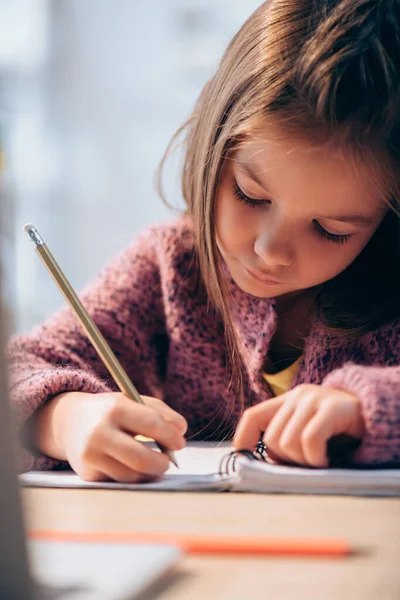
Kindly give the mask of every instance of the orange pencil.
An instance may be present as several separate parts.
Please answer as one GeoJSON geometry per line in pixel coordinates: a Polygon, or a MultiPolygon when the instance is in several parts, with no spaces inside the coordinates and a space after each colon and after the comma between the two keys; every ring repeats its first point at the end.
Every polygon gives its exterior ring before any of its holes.
{"type": "Polygon", "coordinates": [[[195,554],[264,555],[287,556],[309,556],[330,558],[347,556],[352,553],[349,542],[340,538],[273,537],[261,536],[231,535],[201,535],[197,534],[142,532],[92,532],[37,530],[32,530],[27,533],[30,538],[41,540],[67,542],[105,543],[122,543],[165,544],[178,546],[188,553],[195,554]]]}

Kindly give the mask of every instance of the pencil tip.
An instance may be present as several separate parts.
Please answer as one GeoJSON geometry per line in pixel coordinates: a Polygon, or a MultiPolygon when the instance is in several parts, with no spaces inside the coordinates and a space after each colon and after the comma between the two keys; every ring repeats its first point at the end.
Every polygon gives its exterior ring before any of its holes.
{"type": "Polygon", "coordinates": [[[174,454],[171,452],[169,452],[168,455],[170,460],[173,464],[175,467],[179,469],[179,466],[176,459],[174,454]]]}

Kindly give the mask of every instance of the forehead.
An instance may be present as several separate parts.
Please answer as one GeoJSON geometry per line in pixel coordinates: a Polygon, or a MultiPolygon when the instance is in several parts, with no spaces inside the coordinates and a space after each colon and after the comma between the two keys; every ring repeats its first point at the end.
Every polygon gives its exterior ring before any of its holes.
{"type": "Polygon", "coordinates": [[[338,212],[344,213],[354,211],[365,212],[371,216],[382,214],[387,208],[383,192],[378,183],[376,173],[371,165],[355,159],[350,153],[346,153],[330,144],[313,144],[304,140],[276,134],[274,135],[249,137],[240,144],[232,158],[237,167],[244,165],[251,169],[272,197],[283,201],[294,201],[297,207],[304,212],[308,208],[313,212],[317,211],[321,213],[333,208],[338,212]]]}

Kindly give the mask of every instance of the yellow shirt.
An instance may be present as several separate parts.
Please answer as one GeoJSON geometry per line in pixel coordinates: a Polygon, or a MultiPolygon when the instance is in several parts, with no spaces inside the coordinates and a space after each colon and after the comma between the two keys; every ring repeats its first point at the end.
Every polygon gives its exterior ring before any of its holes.
{"type": "Polygon", "coordinates": [[[298,371],[299,366],[301,361],[303,357],[301,355],[295,362],[285,369],[276,373],[271,374],[264,372],[263,376],[269,385],[274,395],[277,396],[284,393],[289,390],[294,379],[298,371]]]}

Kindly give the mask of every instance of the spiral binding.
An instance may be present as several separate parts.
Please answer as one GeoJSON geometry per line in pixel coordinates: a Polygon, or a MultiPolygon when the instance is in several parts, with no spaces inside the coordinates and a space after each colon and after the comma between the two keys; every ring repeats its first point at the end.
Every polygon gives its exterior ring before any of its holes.
{"type": "Polygon", "coordinates": [[[229,453],[223,457],[220,463],[219,470],[219,475],[229,475],[236,471],[236,462],[239,456],[244,456],[251,460],[259,460],[266,461],[266,447],[261,438],[253,452],[245,449],[241,450],[235,450],[229,453]]]}
{"type": "MultiPolygon", "coordinates": [[[[359,446],[361,442],[349,436],[339,435],[328,441],[327,448],[329,459],[329,468],[352,468],[351,458],[352,454],[359,446]]],[[[240,455],[252,460],[260,460],[266,462],[271,462],[268,456],[267,449],[261,436],[260,440],[257,444],[254,451],[244,450],[236,450],[229,453],[223,457],[220,463],[219,472],[220,475],[229,475],[235,472],[237,459],[240,455]]]]}

